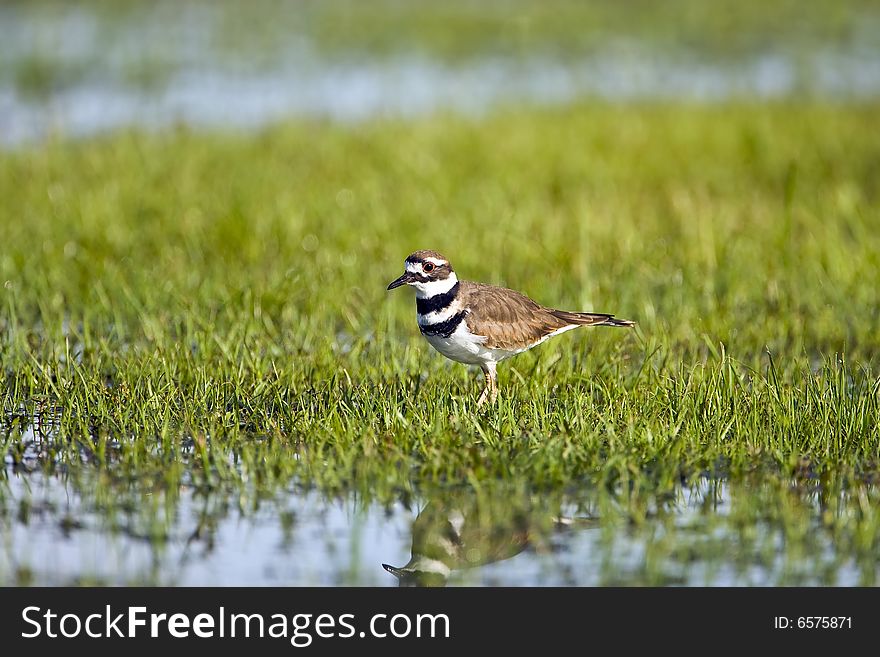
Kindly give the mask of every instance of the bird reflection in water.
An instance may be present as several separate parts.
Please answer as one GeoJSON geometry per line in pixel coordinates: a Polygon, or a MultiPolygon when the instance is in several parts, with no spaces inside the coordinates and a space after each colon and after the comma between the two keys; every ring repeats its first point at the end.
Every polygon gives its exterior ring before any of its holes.
{"type": "Polygon", "coordinates": [[[471,493],[428,502],[413,522],[411,531],[412,535],[411,556],[409,562],[402,566],[382,565],[384,569],[396,577],[400,586],[444,586],[453,571],[478,567],[513,557],[529,548],[546,549],[553,534],[567,529],[597,527],[598,520],[592,516],[564,517],[559,514],[559,503],[555,508],[556,513],[550,510],[551,504],[534,505],[532,498],[513,500],[517,497],[476,495],[471,493]]]}

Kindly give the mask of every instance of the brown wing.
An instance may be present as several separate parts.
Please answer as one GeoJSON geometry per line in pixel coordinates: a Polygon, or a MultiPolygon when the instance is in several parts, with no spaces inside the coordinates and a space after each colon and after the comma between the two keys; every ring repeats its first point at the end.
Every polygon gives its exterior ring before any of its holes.
{"type": "Polygon", "coordinates": [[[552,310],[545,308],[526,296],[513,290],[462,280],[459,295],[464,306],[471,310],[466,317],[467,326],[473,334],[489,337],[484,346],[509,350],[520,349],[533,344],[554,331],[572,324],[579,323],[554,315],[552,310]]]}
{"type": "Polygon", "coordinates": [[[592,313],[572,312],[559,310],[549,309],[550,313],[569,324],[582,325],[586,326],[593,325],[600,325],[622,327],[631,327],[637,323],[630,320],[618,319],[614,315],[601,313],[592,313]]]}

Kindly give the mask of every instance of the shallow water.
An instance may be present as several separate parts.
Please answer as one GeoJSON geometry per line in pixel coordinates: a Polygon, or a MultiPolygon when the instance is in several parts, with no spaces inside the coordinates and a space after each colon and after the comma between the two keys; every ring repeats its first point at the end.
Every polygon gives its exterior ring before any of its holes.
{"type": "Polygon", "coordinates": [[[43,416],[7,415],[5,466],[0,471],[0,585],[46,585],[399,586],[570,586],[649,585],[661,586],[874,585],[880,573],[880,559],[871,547],[876,531],[874,514],[864,512],[879,495],[875,483],[857,482],[826,488],[808,472],[790,480],[765,472],[738,482],[706,475],[661,491],[635,491],[625,485],[597,488],[584,481],[561,490],[534,488],[522,477],[470,485],[435,486],[422,494],[409,487],[381,503],[365,496],[363,485],[325,493],[301,478],[289,479],[286,484],[257,486],[241,471],[236,482],[193,485],[193,461],[178,474],[165,478],[148,464],[128,472],[109,455],[100,465],[83,444],[76,450],[58,443],[58,408],[42,405],[43,416]]]}
{"type": "Polygon", "coordinates": [[[376,57],[361,53],[326,54],[301,33],[263,52],[228,50],[211,31],[217,20],[205,4],[176,12],[158,10],[110,23],[93,8],[73,6],[52,12],[28,12],[14,5],[0,9],[0,145],[25,144],[53,135],[77,137],[129,126],[160,128],[175,125],[252,129],[290,117],[323,117],[350,122],[378,116],[411,116],[438,111],[478,114],[503,104],[563,104],[583,98],[623,101],[650,99],[714,102],[735,98],[771,98],[813,96],[837,99],[875,98],[880,94],[880,49],[871,37],[857,38],[843,45],[819,44],[803,51],[781,48],[724,59],[686,50],[657,52],[655,48],[622,39],[609,39],[607,46],[586,56],[567,57],[536,52],[509,57],[486,54],[451,63],[415,53],[376,57]]]}
{"type": "Polygon", "coordinates": [[[593,491],[529,494],[502,484],[491,490],[454,489],[412,501],[400,499],[386,506],[363,502],[356,494],[330,497],[297,485],[258,502],[244,494],[204,493],[185,486],[176,491],[130,492],[137,485],[120,483],[116,489],[100,493],[96,475],[85,471],[73,476],[18,472],[7,466],[0,483],[0,585],[141,584],[154,585],[393,586],[400,585],[563,586],[631,585],[854,585],[874,582],[878,571],[877,557],[858,558],[816,526],[814,535],[794,539],[791,530],[769,520],[743,525],[730,515],[734,505],[755,503],[747,489],[708,479],[681,489],[639,521],[593,491]]]}

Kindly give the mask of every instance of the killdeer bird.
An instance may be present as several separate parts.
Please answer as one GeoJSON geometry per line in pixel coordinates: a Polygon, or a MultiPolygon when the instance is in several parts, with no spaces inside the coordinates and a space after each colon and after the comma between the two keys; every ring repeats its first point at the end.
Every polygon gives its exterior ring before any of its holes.
{"type": "Polygon", "coordinates": [[[510,289],[458,279],[448,259],[433,250],[419,250],[406,257],[404,273],[388,285],[388,291],[407,284],[416,289],[417,319],[420,331],[436,350],[454,361],[480,366],[485,376],[485,387],[478,400],[478,407],[490,399],[494,402],[498,394],[496,368],[498,362],[539,345],[549,338],[580,326],[601,326],[632,327],[636,322],[616,318],[609,314],[562,311],[542,306],[521,293],[510,289]]]}
{"type": "Polygon", "coordinates": [[[460,505],[429,502],[412,524],[411,558],[405,565],[398,567],[383,563],[382,567],[397,578],[399,586],[414,586],[425,587],[444,586],[454,571],[477,567],[510,558],[525,550],[532,540],[528,524],[518,515],[488,524],[486,516],[475,502],[469,500],[460,505]]]}
{"type": "Polygon", "coordinates": [[[599,526],[599,519],[591,516],[560,516],[550,513],[550,507],[517,504],[507,496],[499,495],[485,499],[464,492],[443,500],[429,501],[411,524],[411,558],[404,566],[393,566],[383,562],[382,567],[397,578],[399,586],[444,586],[453,572],[479,567],[511,558],[529,548],[543,549],[549,546],[552,535],[568,531],[583,530],[599,526]]]}

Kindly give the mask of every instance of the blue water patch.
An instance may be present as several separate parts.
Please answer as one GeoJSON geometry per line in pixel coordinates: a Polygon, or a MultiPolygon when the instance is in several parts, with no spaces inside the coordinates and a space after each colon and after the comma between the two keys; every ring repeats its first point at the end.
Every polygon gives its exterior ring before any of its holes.
{"type": "Polygon", "coordinates": [[[660,99],[699,102],[718,102],[733,99],[768,99],[800,96],[850,100],[872,99],[880,95],[880,50],[869,40],[804,49],[754,52],[723,60],[683,49],[668,52],[626,40],[610,40],[604,49],[572,58],[535,52],[514,56],[476,55],[452,62],[414,53],[372,56],[361,53],[325,53],[301,34],[263,54],[227,52],[213,39],[204,6],[196,5],[178,13],[156,12],[147,19],[115,25],[109,37],[99,17],[87,8],[67,8],[62,12],[25,12],[9,6],[0,11],[0,145],[26,144],[53,135],[78,137],[129,126],[158,129],[178,124],[199,128],[255,129],[290,117],[315,117],[350,122],[385,116],[410,117],[443,110],[477,116],[495,107],[520,104],[559,105],[587,98],[627,102],[660,99]]]}

